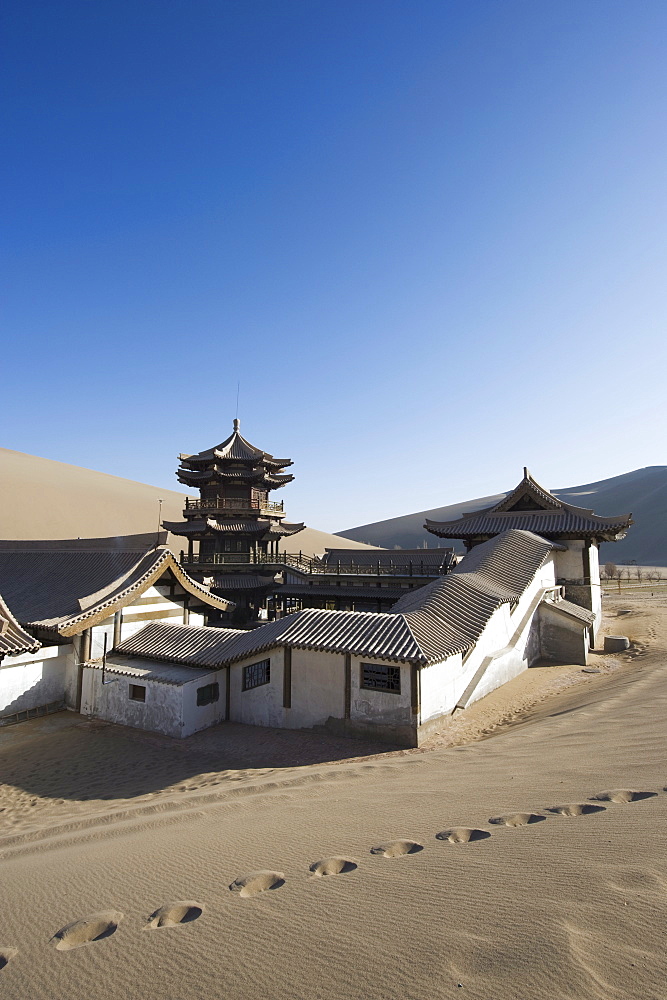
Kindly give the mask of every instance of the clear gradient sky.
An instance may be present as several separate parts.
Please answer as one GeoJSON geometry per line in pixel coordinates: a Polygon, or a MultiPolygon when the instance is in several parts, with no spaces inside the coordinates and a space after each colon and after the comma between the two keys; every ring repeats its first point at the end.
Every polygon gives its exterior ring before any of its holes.
{"type": "Polygon", "coordinates": [[[500,491],[516,485],[525,463],[550,488],[592,481],[664,462],[667,280],[666,2],[627,0],[438,0],[5,0],[3,19],[3,250],[2,446],[175,489],[176,454],[209,448],[230,433],[239,381],[242,431],[258,447],[295,460],[296,482],[282,492],[290,517],[330,531],[500,491]]]}

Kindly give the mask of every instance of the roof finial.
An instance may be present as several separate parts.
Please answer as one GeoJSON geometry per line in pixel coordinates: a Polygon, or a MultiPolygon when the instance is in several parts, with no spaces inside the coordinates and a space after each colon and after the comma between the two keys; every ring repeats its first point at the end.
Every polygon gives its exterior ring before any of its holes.
{"type": "Polygon", "coordinates": [[[528,479],[531,478],[529,470],[527,467],[524,467],[524,479],[528,479]]]}
{"type": "Polygon", "coordinates": [[[238,432],[240,427],[240,421],[238,417],[234,419],[233,424],[234,428],[234,432],[238,432]]]}

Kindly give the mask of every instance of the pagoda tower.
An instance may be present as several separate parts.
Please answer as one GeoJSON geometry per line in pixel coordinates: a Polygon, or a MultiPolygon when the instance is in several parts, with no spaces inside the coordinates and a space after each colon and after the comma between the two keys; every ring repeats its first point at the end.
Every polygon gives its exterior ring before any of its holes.
{"type": "Polygon", "coordinates": [[[241,436],[239,419],[235,419],[233,433],[221,444],[197,454],[179,454],[180,466],[176,473],[179,482],[200,492],[200,498],[186,497],[183,522],[162,522],[165,529],[187,540],[187,552],[181,552],[181,561],[194,576],[209,578],[212,587],[234,600],[237,606],[235,620],[242,624],[256,618],[269,591],[275,587],[277,570],[282,569],[279,551],[280,539],[302,531],[304,524],[286,523],[283,502],[269,501],[269,493],[293,481],[294,476],[283,471],[293,464],[290,459],[279,459],[254,446],[241,436]]]}

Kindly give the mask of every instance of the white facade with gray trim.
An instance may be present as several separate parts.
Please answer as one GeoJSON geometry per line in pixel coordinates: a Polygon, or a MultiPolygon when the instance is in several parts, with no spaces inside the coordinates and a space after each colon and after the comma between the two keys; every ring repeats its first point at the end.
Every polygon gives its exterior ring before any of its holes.
{"type": "MultiPolygon", "coordinates": [[[[586,664],[593,613],[566,601],[557,580],[557,559],[563,546],[522,530],[512,530],[476,547],[451,574],[403,597],[389,614],[306,609],[251,631],[201,628],[151,623],[120,646],[114,658],[142,657],[144,662],[178,664],[184,669],[213,671],[224,694],[224,719],[245,724],[289,728],[327,727],[330,731],[406,746],[416,746],[432,732],[446,725],[451,715],[543,660],[586,664]]],[[[154,723],[146,710],[143,725],[151,729],[154,723]]]]}

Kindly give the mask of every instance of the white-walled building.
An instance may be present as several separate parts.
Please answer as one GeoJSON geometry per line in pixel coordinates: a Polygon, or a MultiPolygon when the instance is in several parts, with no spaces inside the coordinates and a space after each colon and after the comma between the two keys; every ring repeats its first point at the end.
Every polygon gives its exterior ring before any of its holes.
{"type": "Polygon", "coordinates": [[[601,589],[599,567],[599,547],[601,543],[621,540],[632,523],[632,515],[602,516],[595,514],[591,509],[581,508],[565,502],[537,483],[525,467],[524,476],[518,486],[493,506],[468,513],[451,522],[426,521],[424,528],[440,538],[463,540],[469,553],[476,546],[511,529],[525,530],[559,543],[555,563],[556,582],[563,587],[567,599],[593,613],[594,619],[590,633],[592,646],[601,624],[601,589]]]}
{"type": "Polygon", "coordinates": [[[99,661],[86,664],[84,689],[94,691],[94,715],[145,728],[154,728],[158,702],[162,715],[176,720],[179,711],[181,732],[202,720],[185,718],[182,693],[158,677],[160,664],[199,671],[191,684],[195,689],[218,683],[219,719],[257,725],[293,728],[327,727],[332,731],[413,747],[446,722],[448,717],[540,661],[586,663],[594,614],[565,599],[557,578],[563,545],[523,530],[510,530],[474,548],[452,573],[404,596],[387,614],[306,609],[248,632],[153,622],[120,645],[106,663],[107,675],[117,675],[126,687],[124,706],[118,707],[118,686],[101,684],[99,661]],[[143,669],[154,670],[154,688],[146,684],[139,708],[127,706],[132,697],[130,672],[138,657],[143,669]]]}
{"type": "Polygon", "coordinates": [[[6,603],[0,611],[0,664],[0,724],[64,707],[82,709],[83,661],[103,653],[105,637],[109,650],[142,629],[148,621],[189,623],[204,626],[209,608],[227,611],[232,604],[187,576],[167,547],[156,544],[156,535],[113,538],[53,541],[0,541],[0,590],[6,603]],[[16,633],[17,628],[28,638],[3,654],[2,636],[16,633]]]}

